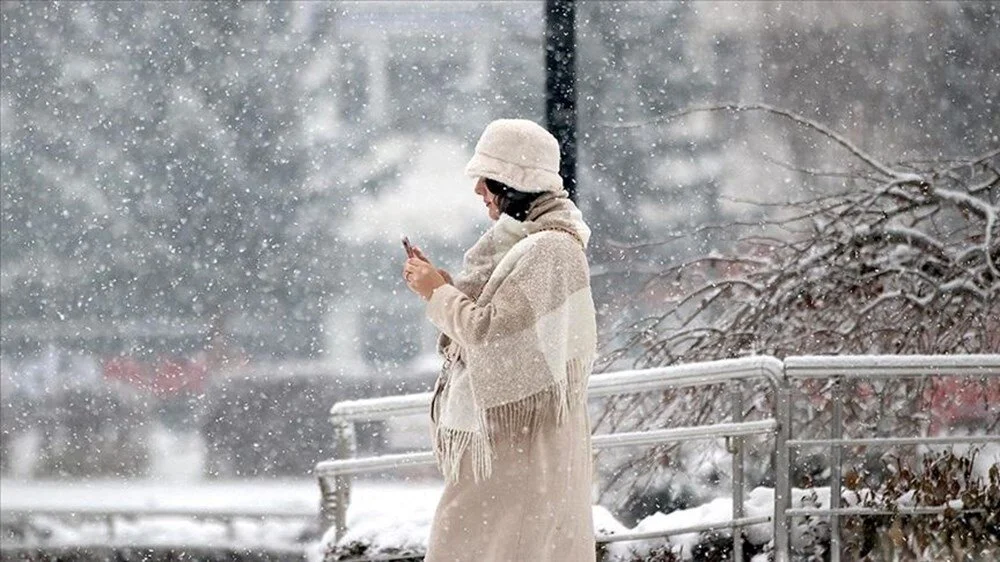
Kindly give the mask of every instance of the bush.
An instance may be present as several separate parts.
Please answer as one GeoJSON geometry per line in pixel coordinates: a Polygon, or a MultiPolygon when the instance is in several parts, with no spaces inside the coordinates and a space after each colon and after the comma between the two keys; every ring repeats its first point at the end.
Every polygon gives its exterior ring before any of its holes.
{"type": "Polygon", "coordinates": [[[333,429],[329,421],[329,409],[337,397],[337,391],[321,381],[306,377],[279,377],[281,378],[231,379],[213,392],[202,424],[202,431],[206,445],[206,475],[216,477],[277,476],[309,474],[318,461],[331,455],[333,442],[333,429]]]}
{"type": "MultiPolygon", "coordinates": [[[[229,377],[218,381],[207,390],[201,422],[201,431],[206,444],[206,477],[284,476],[310,475],[317,462],[334,455],[334,428],[329,419],[330,408],[336,401],[359,398],[367,390],[358,384],[323,375],[276,373],[229,377]]],[[[358,424],[358,445],[361,450],[379,450],[384,438],[384,432],[380,424],[358,424]]]]}
{"type": "MultiPolygon", "coordinates": [[[[884,478],[875,490],[861,487],[863,480],[856,472],[847,473],[844,486],[855,494],[858,506],[890,511],[884,515],[849,516],[842,519],[843,548],[847,559],[862,561],[910,561],[933,560],[974,561],[1000,559],[1000,466],[992,465],[985,479],[975,473],[974,467],[978,449],[973,449],[966,455],[957,455],[951,451],[931,453],[923,459],[921,471],[914,470],[900,457],[884,460],[884,478]],[[948,507],[942,514],[920,515],[898,513],[902,504],[908,507],[948,507]]],[[[829,538],[818,533],[814,544],[806,545],[806,550],[812,555],[829,551],[829,538]]]]}
{"type": "Polygon", "coordinates": [[[127,393],[117,392],[111,387],[72,388],[51,397],[52,403],[42,406],[36,422],[41,434],[41,441],[37,471],[40,476],[102,476],[131,477],[143,475],[147,469],[149,460],[147,440],[148,416],[136,401],[130,399],[127,393]]]}

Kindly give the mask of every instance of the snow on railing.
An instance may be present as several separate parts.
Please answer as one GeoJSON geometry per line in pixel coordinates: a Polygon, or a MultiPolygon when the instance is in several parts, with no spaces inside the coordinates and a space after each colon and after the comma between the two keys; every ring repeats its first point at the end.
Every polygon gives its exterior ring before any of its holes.
{"type": "MultiPolygon", "coordinates": [[[[781,379],[782,363],[773,357],[763,356],[750,357],[640,370],[631,370],[592,375],[589,380],[588,398],[606,397],[629,392],[634,393],[719,383],[751,377],[763,377],[777,385],[781,379]]],[[[431,402],[432,392],[408,395],[343,401],[334,404],[330,413],[333,424],[350,421],[376,421],[390,419],[395,417],[425,413],[431,402]]]]}

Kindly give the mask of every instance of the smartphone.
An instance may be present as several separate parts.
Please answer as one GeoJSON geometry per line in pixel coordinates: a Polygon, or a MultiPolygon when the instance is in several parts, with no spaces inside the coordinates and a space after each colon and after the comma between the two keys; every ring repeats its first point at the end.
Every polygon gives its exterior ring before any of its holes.
{"type": "Polygon", "coordinates": [[[408,258],[414,257],[413,249],[409,241],[407,236],[402,236],[402,243],[405,250],[408,258]]]}

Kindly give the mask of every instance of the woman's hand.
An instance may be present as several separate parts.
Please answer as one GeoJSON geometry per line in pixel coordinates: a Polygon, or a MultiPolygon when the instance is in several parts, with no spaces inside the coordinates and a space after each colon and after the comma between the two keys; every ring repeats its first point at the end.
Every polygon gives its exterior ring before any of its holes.
{"type": "MultiPolygon", "coordinates": [[[[413,249],[414,256],[428,263],[429,264],[433,265],[429,259],[422,251],[419,247],[414,246],[413,249]]],[[[446,283],[451,284],[453,283],[452,277],[450,275],[446,270],[440,268],[436,268],[439,273],[445,279],[446,283]]]]}
{"type": "Polygon", "coordinates": [[[435,289],[447,283],[444,276],[426,260],[418,257],[412,257],[407,260],[403,271],[403,275],[409,288],[426,300],[430,299],[431,295],[435,289]]]}

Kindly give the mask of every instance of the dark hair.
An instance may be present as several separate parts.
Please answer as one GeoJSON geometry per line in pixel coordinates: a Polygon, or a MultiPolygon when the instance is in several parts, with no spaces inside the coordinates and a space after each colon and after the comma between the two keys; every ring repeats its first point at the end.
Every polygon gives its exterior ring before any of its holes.
{"type": "Polygon", "coordinates": [[[496,203],[500,212],[508,215],[519,221],[524,221],[527,217],[531,205],[542,193],[530,193],[519,191],[510,187],[503,183],[489,178],[484,178],[486,185],[490,192],[496,196],[496,203]]]}

